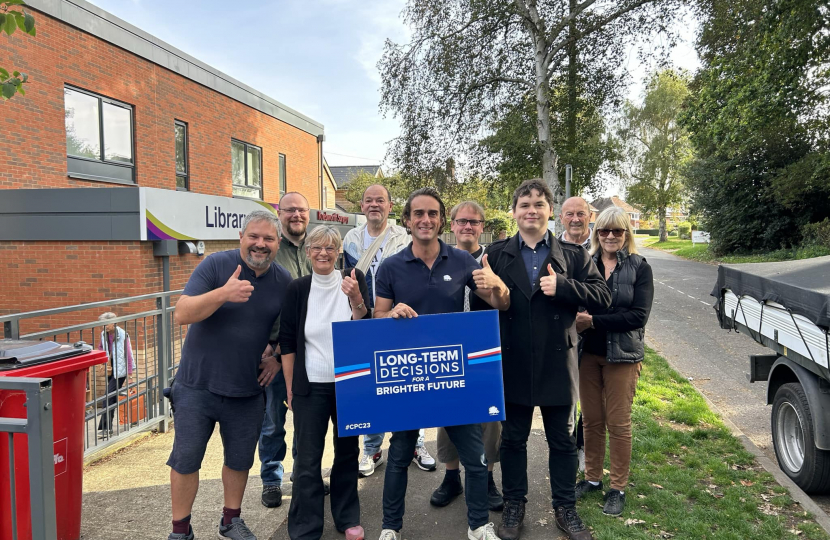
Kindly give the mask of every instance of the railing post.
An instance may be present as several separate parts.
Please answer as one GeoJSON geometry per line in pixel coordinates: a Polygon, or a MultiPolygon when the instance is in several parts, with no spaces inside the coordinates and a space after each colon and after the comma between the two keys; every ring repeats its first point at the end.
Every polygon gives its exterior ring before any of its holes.
{"type": "Polygon", "coordinates": [[[49,540],[57,538],[55,501],[53,426],[52,379],[41,379],[38,388],[30,388],[26,390],[27,400],[27,427],[29,458],[29,474],[32,538],[49,540]]]}
{"type": "Polygon", "coordinates": [[[163,395],[162,390],[168,386],[170,377],[172,362],[172,357],[170,343],[169,304],[169,296],[163,293],[157,301],[157,306],[161,311],[157,318],[156,328],[157,340],[157,350],[159,354],[157,365],[159,386],[157,389],[157,394],[159,401],[160,420],[159,425],[159,432],[167,432],[169,429],[169,403],[163,395]]]}
{"type": "Polygon", "coordinates": [[[19,339],[19,320],[15,319],[4,322],[4,337],[7,339],[19,339]]]}

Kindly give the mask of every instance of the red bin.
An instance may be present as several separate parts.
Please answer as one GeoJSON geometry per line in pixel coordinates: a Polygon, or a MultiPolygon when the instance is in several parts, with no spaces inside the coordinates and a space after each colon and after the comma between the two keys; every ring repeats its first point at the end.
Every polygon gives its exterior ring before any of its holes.
{"type": "MultiPolygon", "coordinates": [[[[86,344],[67,345],[50,342],[39,342],[12,340],[0,340],[0,376],[52,378],[53,428],[55,475],[56,527],[58,540],[79,540],[81,524],[86,372],[90,366],[107,363],[107,355],[101,351],[94,351],[86,344]]],[[[19,540],[32,540],[29,480],[29,467],[27,435],[17,434],[14,438],[14,458],[18,535],[19,540]]],[[[1,512],[8,517],[10,496],[9,440],[7,436],[0,436],[0,501],[4,502],[1,512]]],[[[25,393],[13,391],[0,391],[0,417],[15,418],[26,418],[25,393]]],[[[11,519],[3,518],[0,522],[0,540],[12,540],[11,519]]]]}

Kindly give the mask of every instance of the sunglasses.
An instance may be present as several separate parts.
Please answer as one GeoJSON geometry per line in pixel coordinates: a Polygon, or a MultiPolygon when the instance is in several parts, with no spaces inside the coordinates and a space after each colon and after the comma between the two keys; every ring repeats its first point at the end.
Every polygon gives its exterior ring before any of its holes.
{"type": "Polygon", "coordinates": [[[597,231],[599,236],[604,238],[612,234],[617,237],[622,237],[626,230],[624,229],[598,229],[597,231]]]}

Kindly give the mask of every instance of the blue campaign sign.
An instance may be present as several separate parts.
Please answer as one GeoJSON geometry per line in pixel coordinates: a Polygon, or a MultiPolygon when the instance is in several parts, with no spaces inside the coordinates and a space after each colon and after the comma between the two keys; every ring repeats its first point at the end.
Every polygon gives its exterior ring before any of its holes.
{"type": "Polygon", "coordinates": [[[333,323],[334,361],[339,435],[349,436],[505,420],[498,313],[494,310],[436,315],[423,315],[413,319],[376,319],[333,323]]]}

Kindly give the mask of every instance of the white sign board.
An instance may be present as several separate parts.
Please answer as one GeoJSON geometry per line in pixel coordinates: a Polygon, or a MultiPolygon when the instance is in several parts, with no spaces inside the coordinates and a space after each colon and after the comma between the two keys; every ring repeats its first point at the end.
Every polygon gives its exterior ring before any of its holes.
{"type": "Polygon", "coordinates": [[[710,233],[702,231],[692,231],[692,244],[701,243],[706,244],[710,243],[710,233]]]}

